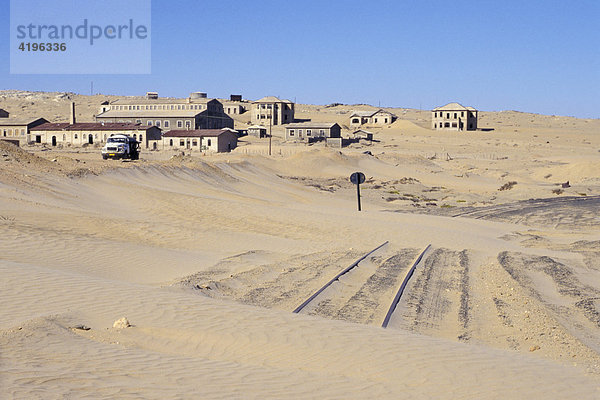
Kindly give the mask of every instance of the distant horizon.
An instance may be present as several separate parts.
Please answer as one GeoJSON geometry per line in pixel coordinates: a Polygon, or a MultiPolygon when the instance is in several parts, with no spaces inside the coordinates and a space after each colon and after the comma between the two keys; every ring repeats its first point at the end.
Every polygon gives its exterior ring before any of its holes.
{"type": "MultiPolygon", "coordinates": [[[[295,104],[311,105],[318,106],[328,106],[332,104],[337,103],[342,106],[366,106],[378,108],[399,109],[405,109],[423,111],[432,111],[434,107],[438,107],[455,102],[465,106],[471,106],[475,108],[480,112],[513,112],[537,115],[563,117],[581,119],[588,119],[593,120],[600,119],[600,117],[579,117],[571,115],[555,114],[547,114],[522,110],[513,109],[493,110],[484,110],[470,104],[465,104],[459,101],[451,101],[447,103],[437,105],[431,108],[419,108],[399,106],[380,105],[365,103],[348,103],[338,102],[328,103],[296,102],[295,104]]],[[[146,93],[140,94],[130,94],[100,93],[88,94],[71,91],[57,90],[50,91],[18,89],[0,89],[0,92],[9,91],[16,91],[34,93],[59,93],[72,94],[84,96],[111,96],[134,97],[145,97],[146,93]]],[[[274,96],[280,98],[284,98],[279,96],[271,94],[264,95],[255,99],[250,99],[243,97],[244,101],[252,102],[267,96],[274,96]]],[[[189,92],[187,96],[164,96],[159,93],[159,98],[172,98],[183,99],[189,97],[189,92]]],[[[229,95],[221,97],[208,95],[208,98],[223,99],[228,99],[229,95]]]]}
{"type": "MultiPolygon", "coordinates": [[[[134,75],[87,74],[67,75],[10,75],[8,57],[0,64],[0,88],[19,88],[38,91],[64,91],[85,94],[90,92],[90,82],[94,81],[94,92],[143,94],[147,91],[157,91],[164,97],[185,97],[192,91],[206,92],[212,97],[233,94],[256,99],[273,94],[304,104],[367,104],[427,110],[455,101],[482,110],[520,110],[531,114],[569,116],[588,119],[600,119],[600,53],[597,49],[600,2],[587,0],[571,3],[549,0],[542,3],[509,1],[477,4],[461,0],[450,4],[438,1],[410,3],[376,0],[365,7],[363,2],[348,0],[341,3],[312,0],[290,3],[267,0],[257,3],[236,1],[226,4],[182,0],[177,3],[153,0],[150,33],[152,41],[151,73],[134,75]]],[[[0,8],[3,33],[8,37],[9,7],[0,8]]],[[[0,40],[0,51],[8,55],[10,43],[0,40]]]]}

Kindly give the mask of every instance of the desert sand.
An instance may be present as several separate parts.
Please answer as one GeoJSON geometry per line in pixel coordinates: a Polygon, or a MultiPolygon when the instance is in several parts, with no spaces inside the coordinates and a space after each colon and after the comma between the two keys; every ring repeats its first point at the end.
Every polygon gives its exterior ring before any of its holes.
{"type": "MultiPolygon", "coordinates": [[[[494,130],[471,132],[436,132],[428,129],[428,111],[389,109],[400,117],[392,126],[373,130],[377,142],[341,149],[283,142],[281,129],[274,130],[273,155],[268,156],[266,139],[243,137],[233,153],[207,155],[144,151],[139,162],[103,161],[97,148],[16,147],[0,141],[0,398],[170,398],[328,398],[426,398],[595,399],[600,394],[600,121],[511,111],[481,112],[480,125],[494,130]],[[351,262],[388,240],[386,244],[325,291],[319,299],[296,315],[291,311],[351,262]],[[380,327],[388,306],[417,255],[429,244],[387,328],[380,327]],[[356,211],[355,189],[347,176],[361,170],[368,179],[361,187],[363,212],[356,211]],[[112,327],[123,316],[130,327],[112,327]]],[[[103,96],[5,91],[0,94],[0,107],[13,113],[39,115],[55,122],[67,120],[70,100],[78,102],[79,121],[91,121],[103,96]]],[[[370,107],[297,105],[297,118],[347,123],[350,111],[370,107]]],[[[236,127],[247,126],[248,116],[236,116],[236,127]]]]}

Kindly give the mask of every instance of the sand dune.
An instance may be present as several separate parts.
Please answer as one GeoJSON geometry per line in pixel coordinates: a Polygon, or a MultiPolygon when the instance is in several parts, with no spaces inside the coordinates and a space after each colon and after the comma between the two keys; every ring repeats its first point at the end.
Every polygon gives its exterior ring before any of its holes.
{"type": "MultiPolygon", "coordinates": [[[[380,143],[341,150],[277,142],[277,146],[291,150],[264,156],[265,143],[250,138],[231,154],[202,156],[148,151],[138,163],[103,162],[94,148],[43,151],[37,147],[17,149],[0,142],[0,376],[3,398],[385,398],[597,398],[600,394],[599,302],[600,282],[598,217],[597,122],[510,112],[485,113],[483,121],[497,126],[497,131],[459,134],[428,131],[422,111],[396,109],[406,119],[378,132],[380,143]],[[389,244],[362,262],[298,315],[290,311],[354,260],[387,240],[389,244]],[[380,322],[415,256],[428,244],[432,246],[412,277],[387,330],[380,322]],[[350,172],[364,171],[363,212],[356,212],[356,188],[347,181],[350,172]],[[113,329],[113,321],[127,316],[133,327],[113,329]]],[[[324,107],[301,105],[299,115],[344,120],[351,106],[324,107]]]]}

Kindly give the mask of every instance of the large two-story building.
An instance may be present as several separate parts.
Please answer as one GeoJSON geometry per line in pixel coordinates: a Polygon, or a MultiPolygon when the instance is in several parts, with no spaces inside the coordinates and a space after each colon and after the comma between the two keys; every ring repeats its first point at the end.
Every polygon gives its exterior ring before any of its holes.
{"type": "Polygon", "coordinates": [[[156,126],[164,130],[171,130],[182,129],[187,130],[233,128],[234,122],[232,118],[224,112],[223,105],[219,100],[207,98],[198,93],[192,93],[187,99],[167,98],[159,98],[157,94],[149,92],[143,99],[128,98],[118,99],[103,107],[104,111],[96,116],[96,122],[126,123],[141,124],[147,126],[156,126]]]}
{"type": "Polygon", "coordinates": [[[475,108],[462,106],[461,104],[454,102],[432,110],[432,129],[437,130],[451,130],[455,131],[472,130],[477,130],[478,111],[475,108]]]}
{"type": "Polygon", "coordinates": [[[268,96],[256,101],[252,103],[251,112],[251,123],[254,125],[259,125],[266,126],[273,125],[273,126],[291,123],[294,121],[295,108],[295,104],[288,100],[282,100],[273,96],[268,96]]]}

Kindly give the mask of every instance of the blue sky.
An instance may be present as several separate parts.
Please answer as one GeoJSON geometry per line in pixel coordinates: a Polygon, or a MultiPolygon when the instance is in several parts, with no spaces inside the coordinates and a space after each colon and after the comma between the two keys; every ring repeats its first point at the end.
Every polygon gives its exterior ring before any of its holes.
{"type": "MultiPolygon", "coordinates": [[[[90,92],[90,82],[94,81],[94,91],[107,94],[138,95],[157,90],[161,96],[187,96],[190,91],[206,91],[212,98],[238,94],[250,99],[274,95],[304,103],[325,104],[336,102],[430,109],[454,100],[484,110],[509,110],[593,118],[600,118],[600,1],[563,1],[379,1],[224,1],[152,0],[152,73],[148,75],[9,75],[9,40],[1,40],[0,89],[90,92]]],[[[9,36],[8,0],[1,0],[0,19],[3,38],[9,36]]]]}

